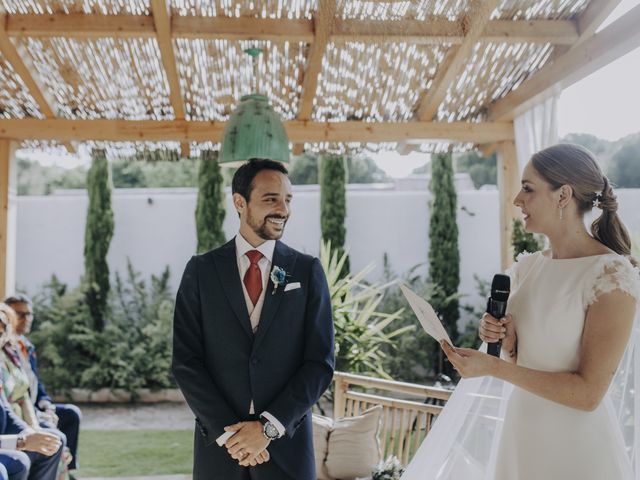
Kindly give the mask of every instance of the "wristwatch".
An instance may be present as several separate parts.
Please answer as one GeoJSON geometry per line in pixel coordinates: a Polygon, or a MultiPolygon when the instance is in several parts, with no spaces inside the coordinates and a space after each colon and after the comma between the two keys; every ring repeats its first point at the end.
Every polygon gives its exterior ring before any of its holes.
{"type": "Polygon", "coordinates": [[[272,441],[280,438],[280,434],[278,430],[274,424],[266,418],[260,415],[259,420],[263,426],[263,435],[268,439],[272,441]]]}
{"type": "Polygon", "coordinates": [[[16,444],[16,448],[17,450],[21,450],[24,449],[26,441],[25,443],[25,440],[24,435],[20,435],[17,437],[16,444]]]}

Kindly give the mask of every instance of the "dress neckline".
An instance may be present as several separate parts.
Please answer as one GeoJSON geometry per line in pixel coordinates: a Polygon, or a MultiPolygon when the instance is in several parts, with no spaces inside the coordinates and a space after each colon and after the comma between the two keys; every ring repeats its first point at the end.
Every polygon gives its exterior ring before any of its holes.
{"type": "Polygon", "coordinates": [[[618,254],[614,252],[610,252],[599,254],[580,257],[566,258],[559,258],[561,259],[549,257],[545,253],[550,250],[542,251],[541,250],[540,254],[542,258],[548,261],[558,262],[573,261],[577,260],[594,259],[606,256],[615,255],[617,256],[618,254]]]}

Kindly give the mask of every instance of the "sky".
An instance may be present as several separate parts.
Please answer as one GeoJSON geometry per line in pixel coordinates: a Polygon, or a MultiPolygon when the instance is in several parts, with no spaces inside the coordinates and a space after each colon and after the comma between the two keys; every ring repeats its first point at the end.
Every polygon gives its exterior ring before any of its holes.
{"type": "MultiPolygon", "coordinates": [[[[640,132],[640,48],[639,48],[569,87],[562,92],[558,102],[558,125],[560,138],[569,133],[589,133],[607,140],[616,140],[629,134],[640,132]]],[[[423,165],[429,160],[429,155],[416,153],[403,156],[392,150],[371,155],[379,167],[392,177],[397,178],[409,175],[413,169],[423,165]]],[[[48,165],[55,164],[71,168],[88,162],[89,153],[81,151],[79,156],[66,156],[38,153],[37,160],[41,163],[48,165]]],[[[601,27],[603,28],[635,6],[640,5],[640,0],[623,0],[601,27]]]]}

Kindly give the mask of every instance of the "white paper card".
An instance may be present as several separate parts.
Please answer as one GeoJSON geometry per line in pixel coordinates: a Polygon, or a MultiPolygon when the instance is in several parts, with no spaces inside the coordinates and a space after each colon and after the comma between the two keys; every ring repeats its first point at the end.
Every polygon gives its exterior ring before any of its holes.
{"type": "Polygon", "coordinates": [[[408,301],[416,316],[426,333],[439,342],[445,339],[452,347],[453,344],[445,329],[433,308],[429,303],[419,296],[405,285],[401,284],[400,286],[403,294],[408,301]]]}

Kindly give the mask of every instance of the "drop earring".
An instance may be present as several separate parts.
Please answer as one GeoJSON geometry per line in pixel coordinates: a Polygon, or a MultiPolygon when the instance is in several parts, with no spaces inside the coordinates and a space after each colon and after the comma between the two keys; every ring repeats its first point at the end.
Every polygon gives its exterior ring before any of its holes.
{"type": "Polygon", "coordinates": [[[559,219],[562,220],[563,218],[563,207],[560,207],[559,212],[559,219]]]}

